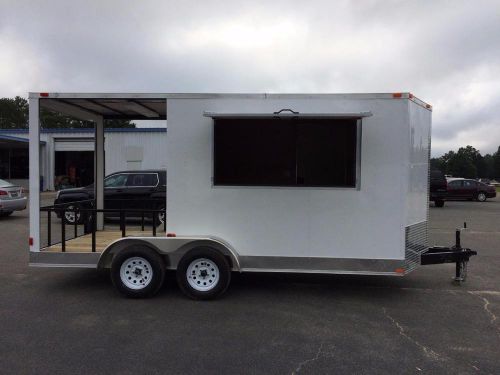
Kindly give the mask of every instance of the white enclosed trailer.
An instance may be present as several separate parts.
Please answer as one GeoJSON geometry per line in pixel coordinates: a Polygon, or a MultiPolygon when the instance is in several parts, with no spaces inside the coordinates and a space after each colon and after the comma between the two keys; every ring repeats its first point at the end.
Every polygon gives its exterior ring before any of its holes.
{"type": "Polygon", "coordinates": [[[115,286],[126,295],[141,296],[154,294],[161,284],[165,269],[177,270],[178,281],[184,292],[195,298],[212,298],[222,293],[228,286],[231,272],[296,272],[403,276],[421,264],[421,254],[428,251],[429,166],[432,107],[408,93],[386,94],[83,94],[31,93],[30,101],[30,191],[38,191],[39,107],[45,108],[95,122],[95,171],[95,200],[85,233],[69,239],[63,222],[61,243],[51,242],[51,211],[64,208],[44,207],[41,216],[39,194],[30,195],[30,266],[45,266],[110,268],[115,286]],[[140,119],[167,119],[166,161],[167,171],[167,219],[164,232],[126,232],[123,219],[118,233],[106,229],[102,217],[105,211],[103,194],[104,184],[103,121],[107,118],[140,119]],[[48,218],[48,241],[41,241],[41,223],[47,212],[48,218]]]}

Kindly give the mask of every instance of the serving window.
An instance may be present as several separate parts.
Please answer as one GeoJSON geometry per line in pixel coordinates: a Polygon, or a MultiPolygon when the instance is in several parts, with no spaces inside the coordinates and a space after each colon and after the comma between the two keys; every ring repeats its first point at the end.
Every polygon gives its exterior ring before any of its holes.
{"type": "Polygon", "coordinates": [[[341,119],[329,118],[214,118],[214,186],[274,186],[327,187],[356,187],[359,152],[358,147],[359,128],[358,119],[354,118],[341,119]]]}

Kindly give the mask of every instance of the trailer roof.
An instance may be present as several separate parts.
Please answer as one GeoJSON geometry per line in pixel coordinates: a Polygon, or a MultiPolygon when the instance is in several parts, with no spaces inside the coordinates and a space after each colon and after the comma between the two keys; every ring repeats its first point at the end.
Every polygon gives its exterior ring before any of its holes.
{"type": "Polygon", "coordinates": [[[289,94],[247,93],[61,93],[33,92],[28,96],[32,99],[40,99],[40,106],[47,109],[72,115],[78,118],[91,120],[98,116],[107,119],[125,119],[136,120],[145,119],[152,120],[156,119],[165,120],[167,107],[164,102],[168,99],[190,99],[245,98],[264,99],[268,98],[281,99],[333,98],[338,99],[356,99],[360,100],[375,99],[408,99],[430,110],[431,106],[409,93],[381,93],[305,94],[293,93],[289,94]]]}

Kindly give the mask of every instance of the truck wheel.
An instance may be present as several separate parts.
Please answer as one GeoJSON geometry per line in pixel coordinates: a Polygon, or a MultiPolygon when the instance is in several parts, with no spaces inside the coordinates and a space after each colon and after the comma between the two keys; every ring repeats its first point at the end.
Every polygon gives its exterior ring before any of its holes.
{"type": "Polygon", "coordinates": [[[147,247],[139,245],[133,245],[115,254],[113,258],[111,269],[111,278],[114,285],[117,290],[126,297],[135,298],[143,298],[150,297],[156,294],[163,284],[165,273],[165,266],[162,258],[157,252],[147,247]]]}
{"type": "Polygon", "coordinates": [[[435,202],[435,206],[438,207],[443,207],[444,205],[444,200],[436,200],[435,202]]]}
{"type": "Polygon", "coordinates": [[[14,212],[12,211],[5,211],[0,213],[0,217],[5,217],[9,216],[14,212]]]}
{"type": "Polygon", "coordinates": [[[203,300],[215,299],[224,293],[229,285],[231,276],[231,271],[228,263],[225,257],[219,252],[211,248],[204,247],[200,247],[191,250],[182,258],[178,265],[176,273],[179,286],[183,293],[192,299],[203,300]]]}
{"type": "Polygon", "coordinates": [[[477,201],[481,202],[485,202],[487,199],[486,194],[483,192],[479,192],[476,199],[477,199],[477,201]]]}
{"type": "Polygon", "coordinates": [[[81,224],[82,219],[80,211],[76,211],[76,212],[70,210],[78,210],[80,206],[76,205],[68,205],[66,208],[67,211],[64,212],[64,219],[67,224],[75,224],[75,219],[78,224],[81,224]]]}

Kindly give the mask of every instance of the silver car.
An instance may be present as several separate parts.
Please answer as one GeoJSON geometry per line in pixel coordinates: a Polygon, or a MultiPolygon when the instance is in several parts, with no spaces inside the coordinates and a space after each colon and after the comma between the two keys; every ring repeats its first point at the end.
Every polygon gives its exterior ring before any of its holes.
{"type": "Polygon", "coordinates": [[[27,205],[27,197],[23,193],[23,188],[19,186],[14,185],[4,180],[0,180],[0,217],[9,216],[13,211],[17,211],[24,210],[27,205]]]}

